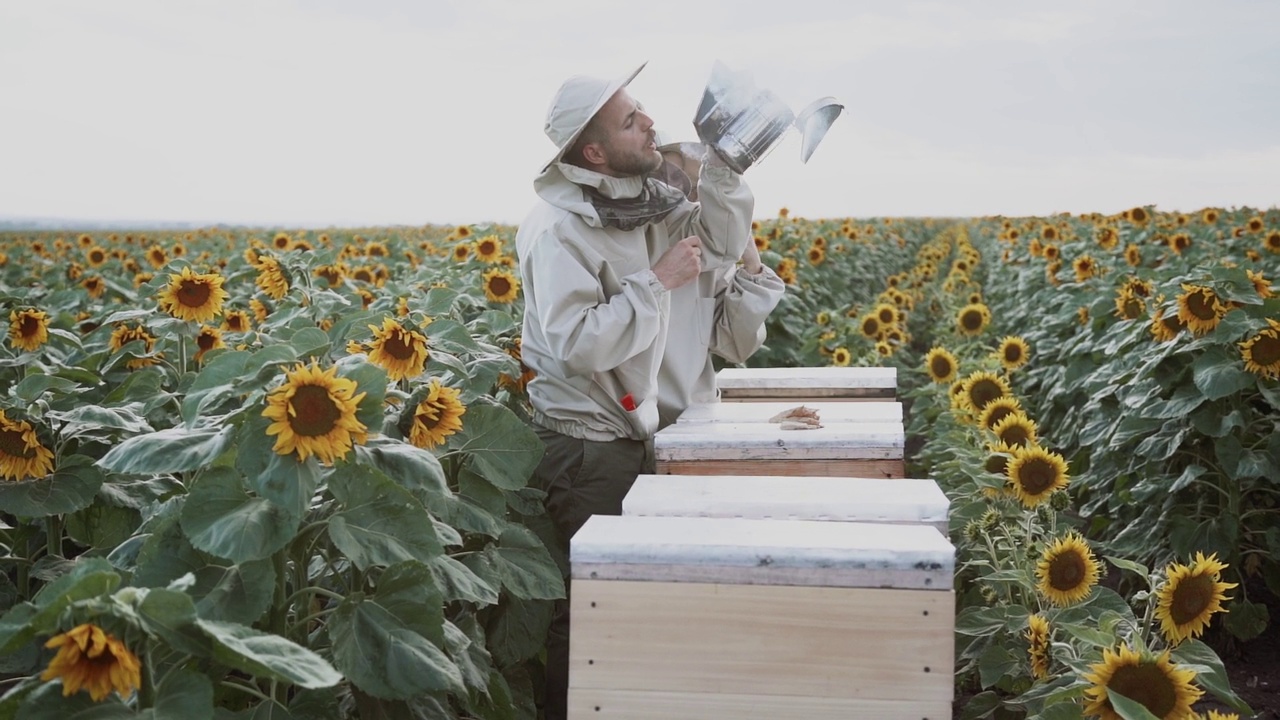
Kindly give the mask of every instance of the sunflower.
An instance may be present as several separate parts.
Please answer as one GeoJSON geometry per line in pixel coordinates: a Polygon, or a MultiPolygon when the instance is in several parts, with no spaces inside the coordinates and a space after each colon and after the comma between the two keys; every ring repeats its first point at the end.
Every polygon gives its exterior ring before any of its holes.
{"type": "Polygon", "coordinates": [[[1040,234],[1041,238],[1047,241],[1052,241],[1058,238],[1058,229],[1051,225],[1044,225],[1041,229],[1040,234]]]}
{"type": "Polygon", "coordinates": [[[1022,412],[1018,411],[1007,415],[994,423],[991,430],[1003,444],[1016,448],[1026,448],[1037,444],[1037,425],[1022,412]]]}
{"type": "Polygon", "coordinates": [[[965,306],[956,314],[957,329],[963,334],[969,336],[975,336],[981,333],[990,321],[991,317],[990,312],[986,305],[981,303],[973,303],[965,306]]]}
{"type": "Polygon", "coordinates": [[[33,427],[25,420],[16,420],[7,417],[0,408],[0,479],[19,481],[29,478],[43,478],[53,471],[54,454],[41,443],[33,427]]]}
{"type": "Polygon", "coordinates": [[[47,314],[43,311],[33,309],[15,310],[11,310],[9,336],[10,344],[17,349],[33,353],[48,341],[48,335],[49,323],[47,314]]]}
{"type": "Polygon", "coordinates": [[[170,274],[170,283],[157,294],[157,300],[160,308],[174,317],[183,320],[204,323],[209,321],[221,313],[222,305],[229,295],[223,288],[224,278],[217,274],[202,274],[193,272],[190,267],[184,267],[180,274],[170,274]]]}
{"type": "Polygon", "coordinates": [[[1257,334],[1239,344],[1246,370],[1265,378],[1280,378],[1280,323],[1275,320],[1267,319],[1269,327],[1261,329],[1257,334]]]}
{"type": "Polygon", "coordinates": [[[1047,620],[1039,614],[1031,614],[1028,619],[1028,630],[1025,636],[1029,644],[1028,652],[1031,674],[1034,679],[1045,679],[1048,675],[1048,669],[1050,645],[1050,628],[1047,620]]]}
{"type": "Polygon", "coordinates": [[[1219,214],[1217,210],[1210,208],[1204,210],[1201,215],[1202,221],[1206,224],[1215,224],[1219,218],[1219,214]]]}
{"type": "Polygon", "coordinates": [[[1033,444],[1011,448],[1011,458],[1006,470],[1010,485],[1024,507],[1032,508],[1047,500],[1055,492],[1066,487],[1069,482],[1067,463],[1063,457],[1033,444]]]}
{"type": "Polygon", "coordinates": [[[385,318],[381,328],[375,325],[368,325],[374,335],[370,342],[369,361],[386,370],[391,381],[395,382],[403,379],[415,377],[423,372],[429,355],[426,337],[415,330],[407,329],[391,318],[385,318]]]}
{"type": "Polygon", "coordinates": [[[485,295],[489,301],[507,304],[515,301],[519,295],[520,287],[520,281],[511,273],[498,267],[485,272],[482,276],[485,295]]]}
{"type": "Polygon", "coordinates": [[[272,246],[276,249],[281,251],[285,251],[289,250],[292,244],[292,240],[288,234],[282,232],[276,234],[271,241],[272,246]]]}
{"type": "Polygon", "coordinates": [[[758,252],[762,253],[770,249],[770,243],[767,237],[759,235],[755,235],[753,238],[758,252]]]}
{"type": "Polygon", "coordinates": [[[289,289],[290,283],[287,274],[274,257],[264,255],[259,257],[259,261],[256,266],[258,273],[255,282],[258,287],[272,299],[277,301],[283,298],[289,289]]]}
{"type": "Polygon", "coordinates": [[[477,259],[487,263],[493,262],[501,256],[502,250],[502,240],[496,235],[490,234],[479,239],[475,242],[474,249],[477,259]]]}
{"type": "Polygon", "coordinates": [[[993,430],[996,424],[1010,415],[1022,413],[1020,401],[1010,395],[990,401],[979,414],[979,424],[989,430],[993,430]]]}
{"type": "Polygon", "coordinates": [[[1060,249],[1055,245],[1045,245],[1042,251],[1042,254],[1045,259],[1051,262],[1058,260],[1060,256],[1060,249]]]}
{"type": "Polygon", "coordinates": [[[339,264],[330,264],[317,266],[313,272],[315,276],[325,280],[330,288],[337,288],[342,286],[345,278],[345,270],[343,265],[339,264]]]}
{"type": "Polygon", "coordinates": [[[197,351],[194,357],[197,363],[202,363],[205,355],[210,351],[227,347],[222,336],[222,331],[219,327],[206,326],[202,326],[196,338],[197,351]]]}
{"type": "Polygon", "coordinates": [[[1189,235],[1185,233],[1179,233],[1172,236],[1169,241],[1169,247],[1173,250],[1175,254],[1181,255],[1185,251],[1191,246],[1192,241],[1189,235]]]}
{"type": "Polygon", "coordinates": [[[1028,361],[1030,349],[1028,343],[1022,338],[1018,336],[1007,336],[1001,340],[999,347],[991,355],[999,360],[1004,368],[1008,371],[1013,371],[1024,365],[1028,361]]]}
{"type": "Polygon", "coordinates": [[[236,333],[248,332],[251,327],[251,322],[249,314],[243,310],[232,310],[225,313],[221,327],[225,331],[236,333]]]}
{"type": "Polygon", "coordinates": [[[446,438],[462,429],[461,417],[466,413],[466,408],[459,399],[461,390],[441,385],[439,379],[433,377],[427,386],[420,391],[422,397],[413,409],[411,430],[407,433],[411,444],[422,449],[431,449],[445,442],[446,438]]]}
{"type": "Polygon", "coordinates": [[[814,266],[819,266],[825,261],[826,255],[825,249],[821,246],[815,244],[810,247],[807,252],[807,257],[810,264],[814,266]]]}
{"type": "Polygon", "coordinates": [[[882,328],[881,324],[877,315],[873,314],[868,314],[860,319],[860,331],[863,336],[869,339],[877,339],[880,335],[882,328]]]}
{"type": "Polygon", "coordinates": [[[105,264],[109,257],[107,252],[104,248],[97,246],[93,246],[85,254],[86,260],[91,267],[99,267],[105,264]]]}
{"type": "Polygon", "coordinates": [[[1211,288],[1183,283],[1181,287],[1185,291],[1177,297],[1178,309],[1178,319],[1182,322],[1197,336],[1202,335],[1216,328],[1228,309],[1211,288]]]}
{"type": "Polygon", "coordinates": [[[521,372],[520,377],[514,378],[504,373],[499,375],[499,384],[504,387],[512,388],[523,393],[528,383],[534,377],[535,373],[522,362],[522,338],[518,337],[507,346],[506,351],[518,364],[521,372]]]}
{"type": "Polygon", "coordinates": [[[1247,277],[1253,285],[1259,297],[1265,299],[1273,297],[1275,294],[1270,283],[1261,272],[1256,272],[1252,270],[1246,270],[1247,277]]]}
{"type": "Polygon", "coordinates": [[[1280,253],[1280,230],[1274,230],[1265,237],[1263,244],[1265,249],[1272,253],[1280,253]]]}
{"type": "Polygon", "coordinates": [[[1230,599],[1223,594],[1238,584],[1221,582],[1221,573],[1227,566],[1217,560],[1216,554],[1207,557],[1198,552],[1192,562],[1188,565],[1173,563],[1166,570],[1166,579],[1156,594],[1158,602],[1154,617],[1160,621],[1161,632],[1170,645],[1176,645],[1187,639],[1197,637],[1208,627],[1212,614],[1223,611],[1222,603],[1230,599]]]}
{"type": "Polygon", "coordinates": [[[357,406],[367,393],[354,394],[358,387],[353,380],[337,377],[336,365],[322,371],[315,363],[308,367],[299,363],[294,370],[287,372],[285,381],[267,396],[267,406],[261,415],[272,421],[265,434],[278,436],[272,449],[279,455],[296,453],[301,462],[314,454],[324,465],[347,456],[354,443],[363,444],[367,438],[366,426],[356,418],[357,406]]]}
{"type": "Polygon", "coordinates": [[[1145,225],[1150,221],[1151,217],[1149,212],[1143,207],[1136,207],[1124,212],[1123,217],[1131,223],[1137,225],[1145,225]]]}
{"type": "Polygon", "coordinates": [[[934,347],[926,355],[924,361],[925,367],[932,381],[936,383],[944,383],[952,381],[956,378],[958,370],[958,364],[956,359],[950,351],[942,347],[934,347]]]}
{"type": "Polygon", "coordinates": [[[471,243],[465,242],[460,242],[455,245],[453,252],[453,259],[457,262],[463,262],[469,259],[472,249],[471,243]]]}
{"type": "MultiPolygon", "coordinates": [[[[1086,541],[1073,531],[1055,541],[1044,551],[1036,567],[1037,588],[1054,606],[1065,607],[1080,602],[1089,596],[1100,575],[1100,567],[1086,541]]],[[[1014,482],[1020,498],[1025,489],[1016,486],[1018,481],[1015,477],[1014,482]]],[[[1017,458],[1010,462],[1011,477],[1017,458]]]]}
{"type": "Polygon", "coordinates": [[[1129,287],[1125,286],[1118,289],[1115,301],[1116,309],[1115,314],[1118,318],[1129,320],[1138,319],[1146,314],[1146,305],[1143,299],[1135,295],[1129,287]]]}
{"type": "Polygon", "coordinates": [[[367,244],[364,249],[365,255],[369,257],[387,257],[389,253],[387,246],[383,243],[374,241],[367,244]]]}
{"type": "Polygon", "coordinates": [[[125,646],[123,642],[95,625],[86,623],[78,626],[68,632],[54,636],[45,644],[46,648],[58,648],[58,652],[39,678],[44,681],[60,679],[63,685],[63,695],[67,697],[86,688],[94,702],[102,702],[114,691],[126,699],[141,686],[141,665],[137,656],[125,646]]]}
{"type": "Polygon", "coordinates": [[[835,348],[832,353],[831,358],[832,365],[840,367],[846,367],[851,363],[852,357],[850,351],[844,346],[835,348]]]}
{"type": "Polygon", "coordinates": [[[1260,232],[1265,226],[1263,218],[1257,216],[1250,219],[1247,223],[1247,230],[1252,233],[1260,232]]]}
{"type": "Polygon", "coordinates": [[[1121,645],[1115,653],[1109,648],[1104,650],[1102,662],[1090,665],[1090,672],[1081,677],[1092,685],[1084,691],[1089,702],[1084,711],[1086,715],[1096,716],[1106,720],[1121,720],[1122,716],[1116,712],[1110,701],[1109,692],[1115,692],[1141,705],[1159,719],[1172,720],[1194,717],[1191,707],[1204,692],[1192,684],[1196,673],[1175,667],[1167,650],[1157,656],[1145,651],[1135,651],[1126,645],[1121,645]]]}
{"type": "Polygon", "coordinates": [[[1162,308],[1156,308],[1150,326],[1150,331],[1154,339],[1158,342],[1167,342],[1175,339],[1182,330],[1186,329],[1186,325],[1181,321],[1176,313],[1166,316],[1162,308]]]}
{"type": "Polygon", "coordinates": [[[105,294],[106,288],[105,282],[100,276],[94,275],[84,277],[81,281],[80,284],[87,292],[92,299],[99,299],[105,294]]]}
{"type": "Polygon", "coordinates": [[[1075,259],[1072,264],[1076,282],[1083,282],[1093,277],[1097,272],[1097,265],[1095,260],[1090,255],[1086,254],[1075,259]]]}
{"type": "Polygon", "coordinates": [[[875,345],[876,352],[882,357],[890,357],[893,353],[893,345],[885,341],[878,341],[875,345]]]}
{"type": "Polygon", "coordinates": [[[1128,244],[1125,249],[1124,254],[1125,262],[1132,267],[1136,267],[1142,264],[1141,248],[1135,244],[1128,244]]]}
{"type": "Polygon", "coordinates": [[[168,261],[168,256],[164,248],[158,245],[153,245],[148,250],[146,254],[146,258],[148,262],[154,269],[158,270],[164,267],[168,261]]]}
{"type": "Polygon", "coordinates": [[[899,311],[896,305],[885,303],[877,304],[874,311],[882,325],[892,325],[896,323],[900,316],[899,311]]]}
{"type": "Polygon", "coordinates": [[[77,239],[78,244],[82,247],[88,248],[92,246],[94,241],[90,235],[86,234],[81,234],[77,239]]]}
{"type": "Polygon", "coordinates": [[[1107,250],[1112,250],[1118,245],[1119,239],[1119,235],[1115,228],[1108,226],[1104,226],[1097,229],[1096,236],[1096,241],[1101,248],[1107,250]]]}
{"type": "MultiPolygon", "coordinates": [[[[984,463],[984,471],[999,476],[1005,477],[1004,494],[1011,496],[1016,496],[1016,491],[1011,487],[1007,478],[1007,467],[1015,450],[998,442],[988,444],[988,456],[984,463]]],[[[1000,496],[1000,492],[986,493],[989,498],[1000,496]]],[[[993,490],[995,488],[986,488],[993,490]]]]}
{"type": "MultiPolygon", "coordinates": [[[[143,343],[143,354],[148,356],[152,352],[156,339],[148,333],[144,327],[140,324],[132,328],[125,324],[121,324],[114,329],[109,341],[109,346],[112,351],[119,351],[132,342],[138,341],[143,343]]],[[[158,358],[148,357],[132,358],[126,362],[126,367],[130,369],[138,369],[156,364],[158,358]]]]}
{"type": "Polygon", "coordinates": [[[965,378],[962,394],[964,408],[976,414],[980,414],[987,404],[997,399],[1011,394],[1007,381],[1003,378],[992,373],[984,371],[975,371],[965,378]]]}

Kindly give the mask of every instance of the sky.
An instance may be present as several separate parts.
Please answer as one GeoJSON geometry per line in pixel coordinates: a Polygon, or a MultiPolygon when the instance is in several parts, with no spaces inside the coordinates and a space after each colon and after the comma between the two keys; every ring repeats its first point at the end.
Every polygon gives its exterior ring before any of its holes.
{"type": "Polygon", "coordinates": [[[746,74],[797,111],[814,99],[831,95],[846,107],[807,164],[800,162],[800,134],[792,132],[743,176],[755,194],[757,218],[774,217],[782,206],[803,217],[1046,215],[1059,212],[1117,212],[1140,204],[1187,212],[1208,206],[1269,208],[1280,204],[1280,5],[1264,0],[1083,0],[1079,2],[788,0],[652,0],[642,3],[564,0],[0,0],[0,216],[240,224],[295,227],[519,223],[535,202],[532,180],[556,149],[541,128],[558,85],[573,74],[616,77],[648,61],[629,89],[670,139],[695,140],[692,119],[715,60],[746,74]]]}

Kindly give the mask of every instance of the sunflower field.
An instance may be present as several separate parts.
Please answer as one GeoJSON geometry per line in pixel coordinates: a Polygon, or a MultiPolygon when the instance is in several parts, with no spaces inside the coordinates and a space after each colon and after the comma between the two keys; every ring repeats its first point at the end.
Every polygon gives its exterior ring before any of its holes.
{"type": "MultiPolygon", "coordinates": [[[[526,485],[543,449],[527,424],[527,369],[520,363],[521,300],[512,226],[469,226],[311,231],[210,228],[189,232],[0,233],[0,298],[10,325],[0,355],[0,717],[345,717],[535,718],[545,632],[565,577],[538,491],[526,485]]],[[[1189,216],[1139,206],[1119,215],[976,219],[803,219],[783,211],[753,228],[761,257],[790,284],[751,366],[895,365],[908,426],[908,476],[935,478],[951,498],[957,559],[957,687],[965,717],[1136,718],[1248,713],[1215,651],[1277,631],[1269,612],[1280,596],[1280,349],[1280,212],[1210,208],[1189,216]]]]}

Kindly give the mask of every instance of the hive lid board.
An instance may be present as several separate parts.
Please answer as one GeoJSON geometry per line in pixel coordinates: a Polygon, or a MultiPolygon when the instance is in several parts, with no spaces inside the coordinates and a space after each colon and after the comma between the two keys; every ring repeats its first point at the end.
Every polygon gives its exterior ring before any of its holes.
{"type": "Polygon", "coordinates": [[[716,375],[717,386],[722,389],[816,388],[871,389],[896,389],[897,368],[893,367],[801,367],[797,368],[723,368],[716,375]]]}
{"type": "Polygon", "coordinates": [[[954,570],[954,547],[932,526],[819,521],[593,515],[570,541],[572,578],[686,582],[857,587],[882,587],[951,590],[954,570]]]}
{"type": "Polygon", "coordinates": [[[928,524],[945,531],[948,520],[949,500],[933,479],[890,479],[839,477],[652,475],[645,474],[638,477],[623,501],[623,514],[642,516],[735,517],[762,519],[928,524]]]}
{"type": "Polygon", "coordinates": [[[868,423],[887,422],[900,424],[903,420],[902,403],[889,401],[841,402],[806,401],[794,400],[790,402],[770,401],[747,403],[702,403],[692,405],[684,410],[677,420],[678,424],[717,422],[746,423],[753,422],[767,422],[777,414],[802,406],[817,411],[819,422],[826,424],[846,422],[868,423]]]}
{"type": "Polygon", "coordinates": [[[677,423],[657,432],[653,440],[657,460],[703,460],[726,459],[732,460],[825,458],[829,459],[856,458],[860,459],[877,458],[899,459],[903,457],[904,431],[902,423],[832,423],[816,429],[786,430],[774,423],[677,423]]]}

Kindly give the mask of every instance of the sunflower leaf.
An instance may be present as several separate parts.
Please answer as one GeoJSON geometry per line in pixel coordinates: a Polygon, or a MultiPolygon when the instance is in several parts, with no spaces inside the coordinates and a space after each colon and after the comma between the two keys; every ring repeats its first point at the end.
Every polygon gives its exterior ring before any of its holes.
{"type": "Polygon", "coordinates": [[[1146,707],[1108,687],[1106,690],[1113,709],[1124,720],[1160,720],[1151,713],[1146,707]]]}
{"type": "Polygon", "coordinates": [[[172,472],[187,472],[197,470],[210,464],[228,448],[234,436],[235,428],[232,424],[222,427],[191,429],[180,427],[171,428],[127,439],[115,446],[96,463],[104,469],[125,474],[148,474],[172,472]]]}
{"type": "Polygon", "coordinates": [[[180,669],[168,674],[157,689],[156,700],[153,712],[154,720],[169,718],[183,718],[183,720],[212,720],[214,715],[213,704],[213,687],[209,676],[190,670],[180,669]]]}
{"type": "Polygon", "coordinates": [[[11,389],[14,396],[26,404],[30,404],[47,391],[54,390],[60,393],[66,393],[80,387],[79,383],[52,375],[42,374],[30,374],[11,389]]]}
{"type": "Polygon", "coordinates": [[[344,600],[328,621],[335,665],[359,689],[375,697],[387,699],[406,699],[432,692],[447,691],[465,694],[465,686],[458,668],[439,646],[412,629],[390,611],[373,600],[357,594],[344,600]]]}
{"type": "Polygon", "coordinates": [[[300,516],[291,509],[264,498],[250,496],[243,487],[240,476],[230,467],[217,467],[203,473],[190,491],[181,512],[181,526],[194,547],[234,562],[243,562],[267,557],[287,544],[296,534],[300,516]]]}
{"type": "Polygon", "coordinates": [[[188,390],[182,404],[182,415],[188,429],[194,427],[203,411],[235,396],[233,385],[235,380],[243,375],[250,355],[248,352],[230,351],[218,355],[206,363],[188,390]]]}
{"type": "Polygon", "coordinates": [[[0,505],[6,512],[23,517],[36,518],[75,512],[89,506],[93,501],[104,480],[102,472],[91,464],[92,460],[86,456],[75,455],[62,459],[58,468],[52,473],[42,478],[11,482],[0,482],[0,505]]]}
{"type": "Polygon", "coordinates": [[[524,487],[545,451],[544,446],[535,433],[509,409],[497,404],[477,403],[467,409],[462,430],[450,439],[451,454],[462,453],[466,455],[466,466],[502,490],[518,490],[524,487]]]}
{"type": "Polygon", "coordinates": [[[259,631],[239,624],[197,619],[195,624],[214,641],[214,657],[221,663],[258,677],[280,680],[305,688],[319,688],[333,686],[342,680],[342,676],[320,655],[283,637],[259,631]]]}
{"type": "Polygon", "coordinates": [[[496,604],[499,598],[498,590],[461,562],[448,555],[442,554],[429,563],[437,584],[441,588],[445,602],[465,601],[475,603],[481,607],[496,604]]]}
{"type": "Polygon", "coordinates": [[[375,469],[358,465],[346,464],[338,467],[329,480],[329,488],[344,508],[329,518],[328,527],[331,541],[362,571],[376,565],[389,566],[407,560],[416,560],[426,563],[444,551],[434,528],[432,517],[412,494],[375,469]]]}
{"type": "Polygon", "coordinates": [[[434,454],[405,442],[381,436],[372,436],[365,444],[354,447],[357,458],[362,462],[377,468],[398,484],[411,490],[451,495],[442,467],[434,454]]]}
{"type": "Polygon", "coordinates": [[[1196,386],[1211,401],[1234,394],[1255,385],[1257,378],[1252,374],[1244,370],[1239,354],[1230,354],[1224,347],[1218,346],[1208,350],[1193,362],[1193,379],[1196,386]]]}
{"type": "Polygon", "coordinates": [[[1252,716],[1255,712],[1231,689],[1229,677],[1221,660],[1214,650],[1200,640],[1189,638],[1171,651],[1171,658],[1180,665],[1187,666],[1196,672],[1196,680],[1220,700],[1246,716],[1252,716]]]}

